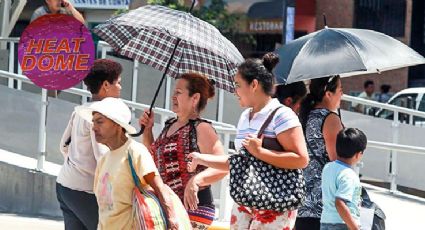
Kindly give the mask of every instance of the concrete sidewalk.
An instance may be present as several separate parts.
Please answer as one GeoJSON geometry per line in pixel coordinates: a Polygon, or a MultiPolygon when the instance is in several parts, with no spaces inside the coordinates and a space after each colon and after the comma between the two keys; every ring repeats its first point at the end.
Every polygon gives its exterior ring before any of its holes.
{"type": "Polygon", "coordinates": [[[410,229],[414,230],[419,229],[425,229],[425,220],[424,216],[425,212],[425,199],[402,193],[398,192],[394,194],[390,193],[389,190],[374,186],[366,184],[362,184],[367,190],[370,196],[371,200],[377,204],[384,212],[386,216],[386,230],[391,230],[410,229]]]}
{"type": "Polygon", "coordinates": [[[47,219],[44,217],[35,217],[23,216],[11,214],[0,214],[0,229],[26,230],[30,229],[33,230],[63,230],[64,226],[63,221],[59,220],[55,220],[47,219]]]}
{"type": "MultiPolygon", "coordinates": [[[[425,223],[424,212],[425,214],[425,199],[401,193],[391,194],[388,190],[366,184],[362,185],[368,190],[371,200],[378,204],[385,213],[386,217],[386,230],[415,229],[424,229],[425,223]]],[[[41,217],[32,217],[9,214],[0,214],[0,229],[4,229],[25,230],[29,229],[36,230],[60,230],[64,229],[63,221],[48,219],[41,217]]],[[[218,223],[215,225],[222,227],[216,229],[226,229],[229,223],[218,223]]]]}

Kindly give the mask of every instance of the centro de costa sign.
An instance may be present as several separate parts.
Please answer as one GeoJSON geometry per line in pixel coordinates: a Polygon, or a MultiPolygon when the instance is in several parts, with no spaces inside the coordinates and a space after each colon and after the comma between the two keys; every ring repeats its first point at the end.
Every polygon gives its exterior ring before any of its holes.
{"type": "Polygon", "coordinates": [[[25,30],[21,36],[18,48],[18,58],[23,72],[33,83],[42,88],[53,90],[63,90],[75,86],[85,78],[89,71],[94,61],[94,44],[90,33],[86,27],[72,16],[57,14],[49,14],[41,17],[32,22],[25,30]]]}

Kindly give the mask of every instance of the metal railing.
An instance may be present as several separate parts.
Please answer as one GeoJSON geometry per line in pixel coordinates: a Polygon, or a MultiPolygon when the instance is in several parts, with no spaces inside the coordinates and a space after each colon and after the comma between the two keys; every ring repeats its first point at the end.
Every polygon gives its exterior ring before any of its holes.
{"type": "MultiPolygon", "coordinates": [[[[9,54],[8,71],[4,71],[0,70],[0,77],[7,78],[8,80],[8,87],[20,90],[22,89],[22,82],[30,84],[33,84],[28,78],[23,75],[20,65],[18,63],[17,73],[15,73],[15,63],[17,59],[15,56],[15,45],[19,42],[19,38],[6,38],[0,37],[0,44],[8,44],[9,50],[8,48],[9,54]]],[[[41,96],[41,108],[39,125],[37,167],[36,165],[36,170],[43,171],[46,153],[47,134],[46,133],[46,124],[48,101],[47,90],[42,89],[41,96]]],[[[220,89],[218,95],[218,108],[217,121],[209,120],[212,124],[221,138],[223,143],[225,152],[229,152],[233,151],[229,147],[231,136],[236,134],[236,129],[233,125],[221,122],[223,117],[224,91],[220,89]]],[[[147,105],[136,102],[136,96],[138,92],[137,81],[138,83],[138,78],[139,62],[133,60],[132,88],[131,91],[131,101],[125,100],[124,101],[132,110],[134,116],[135,110],[141,110],[142,111],[150,107],[147,105]]],[[[173,112],[169,111],[170,107],[171,89],[171,81],[167,77],[165,85],[166,89],[165,108],[154,108],[153,111],[160,116],[160,123],[161,129],[167,119],[175,115],[173,112]]],[[[81,103],[86,103],[91,95],[86,89],[85,85],[83,84],[82,89],[78,88],[71,88],[62,91],[81,96],[81,103]]],[[[107,52],[112,51],[112,48],[106,42],[100,41],[98,44],[98,48],[100,52],[99,58],[106,58],[107,52]]],[[[228,200],[228,196],[223,196],[224,191],[220,191],[220,198],[218,202],[219,207],[223,207],[228,200]]],[[[227,188],[227,180],[221,180],[221,188],[227,188]]],[[[224,212],[219,212],[219,219],[225,219],[224,212]]]]}
{"type": "MultiPolygon", "coordinates": [[[[47,140],[46,129],[46,119],[48,112],[47,110],[48,104],[47,90],[42,89],[41,104],[38,138],[38,153],[36,171],[43,171],[45,161],[47,140]]],[[[232,152],[232,149],[229,149],[231,135],[236,135],[236,128],[232,125],[216,121],[210,120],[217,133],[221,138],[226,153],[232,152]]],[[[228,181],[227,178],[220,181],[220,199],[214,201],[218,204],[220,212],[219,213],[219,220],[226,220],[225,204],[229,201],[227,194],[228,190],[228,181]]],[[[29,84],[33,84],[28,78],[23,75],[7,72],[0,69],[0,77],[16,80],[29,84]]],[[[154,108],[153,111],[160,116],[160,125],[162,130],[164,122],[169,118],[176,114],[168,110],[160,108],[154,108]]],[[[83,97],[89,97],[92,95],[87,90],[76,88],[71,88],[62,91],[83,97]]],[[[132,101],[124,100],[125,103],[132,109],[142,111],[149,108],[149,105],[137,103],[132,101]]]]}
{"type": "Polygon", "coordinates": [[[343,94],[342,99],[343,101],[352,102],[372,107],[376,107],[376,108],[389,110],[394,112],[395,113],[404,113],[408,115],[409,115],[411,122],[413,118],[413,116],[424,118],[425,118],[425,112],[423,112],[416,110],[411,109],[397,106],[389,104],[383,103],[378,102],[361,98],[347,95],[343,94]]]}
{"type": "MultiPolygon", "coordinates": [[[[19,38],[8,38],[0,37],[0,47],[6,47],[5,44],[8,44],[9,49],[8,50],[9,55],[8,64],[8,71],[12,73],[15,73],[14,68],[15,70],[15,62],[17,59],[17,57],[15,61],[15,45],[19,42],[19,38]]],[[[8,86],[9,88],[13,88],[14,86],[14,80],[9,78],[8,82],[8,86]]],[[[22,85],[22,83],[19,79],[17,82],[17,88],[20,89],[21,89],[22,85]]],[[[20,65],[18,65],[18,74],[22,74],[22,71],[20,65]]]]}
{"type": "MultiPolygon", "coordinates": [[[[222,89],[218,89],[217,117],[217,121],[221,122],[223,121],[224,109],[224,97],[225,91],[222,89]]],[[[135,101],[138,89],[137,87],[138,75],[139,66],[140,66],[138,61],[133,61],[133,73],[132,78],[133,82],[132,89],[132,101],[135,101]]],[[[167,77],[165,80],[165,104],[164,108],[166,109],[170,109],[171,87],[171,80],[167,77]]],[[[105,58],[107,53],[107,52],[112,51],[112,50],[111,46],[107,43],[103,41],[99,41],[98,45],[98,49],[100,49],[100,58],[105,58]]]]}
{"type": "MultiPolygon", "coordinates": [[[[392,135],[392,143],[368,141],[368,147],[391,150],[391,163],[393,166],[390,170],[390,174],[391,192],[397,191],[397,185],[396,181],[397,171],[397,154],[400,152],[411,154],[425,154],[425,148],[398,144],[399,128],[399,113],[409,114],[411,122],[413,120],[413,116],[425,118],[425,113],[419,111],[377,102],[355,97],[344,95],[341,100],[389,110],[394,112],[392,126],[393,130],[392,135]]],[[[8,87],[15,88],[14,80],[17,82],[16,87],[20,91],[22,83],[33,84],[30,80],[23,75],[19,65],[18,66],[18,73],[14,73],[15,65],[14,66],[15,56],[15,44],[20,40],[17,38],[0,38],[0,44],[5,42],[9,44],[9,60],[8,71],[4,71],[0,70],[0,77],[8,78],[8,87]]],[[[46,132],[47,96],[47,90],[42,89],[41,108],[39,133],[37,169],[42,171],[44,163],[46,151],[46,132]]],[[[220,122],[223,117],[223,111],[224,97],[223,91],[220,91],[218,105],[218,121],[211,121],[217,132],[221,136],[226,153],[232,152],[229,146],[231,135],[236,135],[236,128],[232,125],[220,122]]],[[[142,104],[136,102],[137,88],[137,73],[139,66],[139,62],[134,62],[133,69],[133,80],[131,101],[125,100],[128,106],[134,110],[143,110],[149,108],[149,105],[142,104]]],[[[160,116],[160,125],[162,126],[167,118],[174,116],[174,113],[168,110],[171,84],[167,78],[166,89],[166,100],[165,109],[161,108],[154,108],[154,112],[160,116]]],[[[221,209],[219,219],[225,219],[223,208],[228,201],[227,196],[228,187],[227,180],[222,180],[221,183],[219,206],[221,209]]],[[[86,102],[91,95],[87,90],[78,88],[71,88],[63,91],[82,97],[81,103],[86,102]]],[[[106,42],[99,42],[100,54],[100,58],[105,58],[108,51],[112,50],[106,42]]]]}
{"type": "Polygon", "coordinates": [[[346,95],[343,95],[342,100],[353,103],[353,102],[364,105],[392,111],[394,112],[393,120],[391,124],[392,130],[392,143],[379,142],[373,141],[368,141],[368,147],[372,147],[390,150],[390,162],[391,166],[389,169],[390,191],[395,192],[397,191],[397,169],[398,153],[399,151],[418,154],[425,154],[425,148],[420,147],[416,147],[404,145],[399,145],[399,132],[400,128],[399,113],[407,114],[410,120],[409,124],[413,124],[413,116],[425,118],[425,112],[420,111],[397,106],[365,99],[360,98],[346,95]]]}

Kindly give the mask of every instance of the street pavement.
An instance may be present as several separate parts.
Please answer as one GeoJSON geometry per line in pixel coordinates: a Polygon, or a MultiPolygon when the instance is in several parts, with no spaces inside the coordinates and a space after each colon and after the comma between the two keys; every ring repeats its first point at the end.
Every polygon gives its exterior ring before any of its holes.
{"type": "Polygon", "coordinates": [[[386,230],[420,230],[425,229],[425,220],[424,216],[425,212],[425,199],[401,193],[392,194],[386,189],[384,189],[377,187],[364,184],[363,185],[367,189],[371,199],[374,202],[383,210],[386,216],[386,230]]]}
{"type": "Polygon", "coordinates": [[[63,230],[64,228],[63,221],[59,220],[54,220],[43,217],[35,217],[25,216],[10,214],[0,214],[0,229],[3,230],[63,230]]]}
{"type": "MultiPolygon", "coordinates": [[[[425,223],[424,212],[425,214],[425,199],[420,198],[400,193],[392,194],[388,192],[388,190],[365,184],[364,185],[368,191],[372,201],[378,204],[385,213],[387,218],[386,221],[386,230],[391,230],[410,229],[408,230],[424,229],[425,223]]],[[[11,229],[16,230],[25,230],[29,229],[34,230],[64,230],[63,221],[44,218],[42,217],[34,217],[9,214],[0,214],[0,230],[7,230],[11,229]]],[[[222,226],[227,223],[218,223],[217,226],[222,226]]]]}

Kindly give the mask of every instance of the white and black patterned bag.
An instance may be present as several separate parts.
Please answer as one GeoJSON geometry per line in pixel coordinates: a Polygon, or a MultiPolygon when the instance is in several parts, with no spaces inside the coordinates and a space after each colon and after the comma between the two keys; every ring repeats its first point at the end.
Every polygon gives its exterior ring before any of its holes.
{"type": "MultiPolygon", "coordinates": [[[[254,157],[242,146],[238,154],[230,156],[229,160],[230,164],[230,194],[234,201],[239,204],[248,207],[260,210],[273,210],[279,212],[283,212],[296,209],[301,206],[305,196],[305,183],[301,169],[286,169],[278,168],[254,157]]],[[[269,116],[262,126],[257,136],[260,137],[265,129],[268,125],[276,112],[279,108],[276,108],[269,116]]],[[[268,149],[280,151],[283,149],[279,144],[280,150],[270,144],[270,140],[266,141],[263,138],[263,147],[268,149]]]]}

